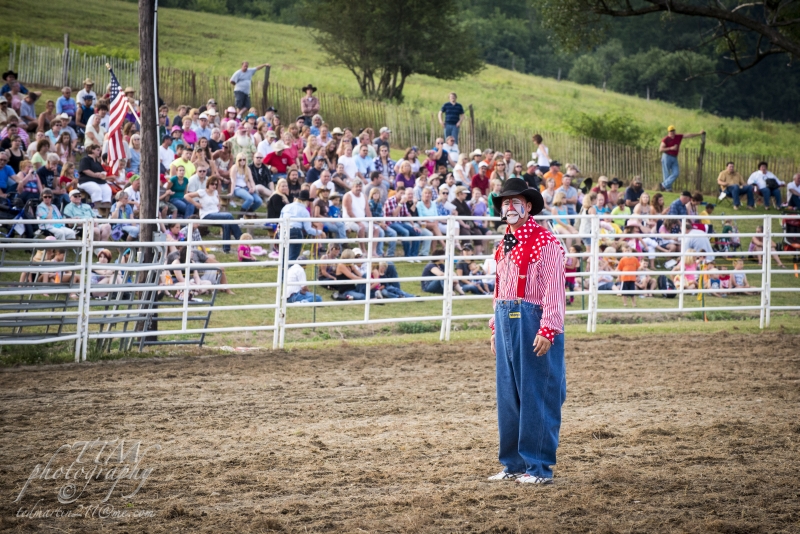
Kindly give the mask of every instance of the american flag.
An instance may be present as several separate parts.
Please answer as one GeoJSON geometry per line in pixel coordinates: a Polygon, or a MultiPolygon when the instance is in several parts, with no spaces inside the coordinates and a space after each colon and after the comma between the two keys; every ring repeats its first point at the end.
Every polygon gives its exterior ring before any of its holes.
{"type": "Polygon", "coordinates": [[[127,112],[127,99],[125,95],[121,90],[119,82],[110,68],[111,82],[110,96],[111,102],[109,120],[109,130],[106,138],[107,142],[108,164],[116,174],[118,170],[119,159],[120,160],[126,157],[126,153],[123,140],[122,129],[125,116],[127,112]]]}

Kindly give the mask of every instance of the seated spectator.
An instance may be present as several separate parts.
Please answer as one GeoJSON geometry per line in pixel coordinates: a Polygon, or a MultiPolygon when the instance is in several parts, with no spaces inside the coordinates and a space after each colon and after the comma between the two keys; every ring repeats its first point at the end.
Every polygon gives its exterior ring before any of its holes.
{"type": "Polygon", "coordinates": [[[642,180],[640,176],[634,176],[629,187],[626,190],[624,196],[626,204],[629,208],[634,209],[640,202],[640,198],[644,190],[642,186],[642,180]]]}
{"type": "Polygon", "coordinates": [[[741,195],[747,194],[747,204],[749,209],[753,210],[755,205],[754,196],[754,190],[752,185],[747,185],[741,174],[736,171],[734,162],[728,162],[725,169],[718,176],[717,183],[720,187],[721,192],[720,200],[727,196],[731,197],[734,210],[738,210],[741,204],[741,195]]]}
{"type": "Polygon", "coordinates": [[[541,192],[544,202],[543,214],[550,215],[554,213],[553,201],[555,197],[556,192],[555,185],[555,181],[552,177],[544,181],[544,188],[541,192]]]}
{"type": "MultiPolygon", "coordinates": [[[[37,142],[37,150],[33,154],[31,158],[31,162],[33,165],[35,170],[37,170],[41,167],[46,164],[47,160],[47,156],[50,152],[50,143],[48,139],[43,139],[39,142],[37,142]]],[[[12,145],[12,156],[14,152],[12,145]]],[[[17,137],[17,142],[19,142],[19,138],[17,137]]]]}
{"type": "Polygon", "coordinates": [[[75,239],[76,235],[74,231],[63,224],[59,222],[53,222],[64,218],[58,208],[52,203],[53,199],[53,194],[51,189],[43,189],[41,195],[42,202],[38,206],[36,210],[36,215],[37,219],[45,222],[39,225],[41,229],[49,232],[59,240],[68,240],[75,239]]]}
{"type": "Polygon", "coordinates": [[[20,123],[20,118],[16,111],[10,106],[6,98],[0,96],[0,128],[5,128],[8,124],[13,123],[20,123]]]}
{"type": "Polygon", "coordinates": [[[77,110],[77,104],[71,95],[71,88],[67,86],[64,86],[61,91],[62,96],[57,99],[56,104],[56,112],[59,114],[66,114],[69,118],[70,127],[75,128],[75,118],[77,110]]]}
{"type": "MultiPolygon", "coordinates": [[[[329,189],[324,188],[319,190],[319,198],[313,202],[313,211],[312,216],[315,218],[326,218],[331,217],[329,210],[329,198],[331,194],[329,189]]],[[[324,223],[315,223],[315,227],[323,232],[332,234],[343,241],[347,239],[345,224],[343,221],[328,221],[324,223]]],[[[334,193],[338,198],[338,193],[334,193]]]]}
{"type": "MultiPolygon", "coordinates": [[[[653,297],[652,291],[657,290],[657,280],[649,275],[643,274],[638,274],[636,278],[635,287],[637,290],[646,291],[650,291],[650,293],[644,293],[640,295],[640,298],[644,298],[653,297]]],[[[643,264],[640,266],[640,270],[646,270],[649,268],[643,264]]]]}
{"type": "MultiPolygon", "coordinates": [[[[465,243],[462,250],[462,255],[455,265],[455,273],[458,277],[473,276],[479,276],[472,271],[474,270],[470,265],[475,263],[472,259],[474,249],[470,243],[465,243]]],[[[467,293],[478,294],[486,294],[488,292],[481,280],[454,280],[453,288],[456,293],[463,295],[467,293]]],[[[479,267],[476,263],[474,267],[479,267]]]]}
{"type": "Polygon", "coordinates": [[[562,178],[562,186],[555,191],[564,193],[565,206],[569,215],[576,215],[580,210],[579,195],[577,189],[571,185],[572,181],[572,176],[568,174],[562,178]]]}
{"type": "Polygon", "coordinates": [[[553,209],[551,213],[557,217],[553,221],[553,229],[555,233],[564,236],[565,244],[568,248],[572,246],[574,239],[568,236],[578,233],[577,229],[570,224],[568,209],[566,205],[566,198],[564,192],[560,191],[555,193],[553,204],[553,209]]]}
{"type": "MultiPolygon", "coordinates": [[[[365,238],[368,227],[367,223],[362,220],[367,217],[367,212],[368,202],[366,197],[363,193],[363,183],[359,180],[353,180],[351,189],[348,193],[344,195],[343,201],[342,216],[346,223],[346,227],[347,231],[356,232],[359,238],[365,238]]],[[[375,234],[379,234],[376,230],[375,234]]]]}
{"type": "MultiPolygon", "coordinates": [[[[386,223],[400,238],[400,241],[403,248],[405,257],[415,257],[419,254],[420,242],[404,240],[403,238],[420,235],[411,221],[391,220],[386,223]]],[[[396,218],[411,217],[403,199],[406,190],[401,186],[394,194],[389,196],[384,206],[384,211],[383,216],[387,218],[396,218]]]]}
{"type": "Polygon", "coordinates": [[[250,169],[247,163],[247,159],[245,153],[239,153],[236,157],[236,163],[230,171],[231,180],[234,188],[233,194],[244,201],[241,206],[242,211],[247,212],[254,212],[258,210],[262,204],[262,198],[256,193],[255,184],[250,169]]]}
{"type": "MultiPolygon", "coordinates": [[[[760,236],[753,236],[748,250],[751,252],[757,252],[756,256],[760,267],[763,263],[763,254],[764,246],[763,231],[764,233],[763,224],[756,227],[756,234],[763,234],[760,236]]],[[[780,268],[787,268],[782,262],[778,254],[772,254],[772,257],[780,268]]],[[[771,251],[776,251],[776,246],[774,241],[770,241],[771,251]]]]}
{"type": "Polygon", "coordinates": [[[107,182],[106,171],[104,170],[100,159],[102,147],[90,144],[86,146],[86,155],[80,160],[79,172],[78,187],[90,195],[92,202],[99,202],[110,203],[112,196],[111,188],[107,182]]]}
{"type": "Polygon", "coordinates": [[[39,177],[42,186],[52,189],[54,194],[54,203],[58,206],[62,207],[70,202],[66,190],[66,184],[62,184],[60,180],[56,178],[58,170],[59,157],[53,153],[48,153],[46,156],[45,164],[38,168],[36,172],[39,177]]]}
{"type": "MultiPolygon", "coordinates": [[[[23,203],[39,198],[42,194],[43,188],[39,176],[34,170],[30,160],[25,160],[20,163],[20,172],[13,178],[17,185],[17,192],[23,203]]],[[[52,195],[52,191],[49,193],[52,195]]]]}
{"type": "MultiPolygon", "coordinates": [[[[201,278],[198,270],[190,267],[190,277],[189,284],[197,287],[194,289],[190,290],[190,301],[197,295],[203,294],[211,290],[207,288],[205,290],[201,287],[213,285],[214,281],[207,278],[201,278]]],[[[173,265],[179,265],[187,263],[187,251],[188,247],[182,246],[179,252],[168,255],[167,260],[168,264],[173,265]]],[[[185,268],[178,268],[170,271],[174,280],[173,285],[184,284],[185,278],[184,279],[185,268]]],[[[193,252],[188,263],[196,263],[195,253],[193,252]]],[[[207,276],[215,279],[216,275],[213,271],[207,271],[207,276]]],[[[183,295],[180,290],[176,295],[176,299],[182,299],[183,295]]]]}
{"type": "MultiPolygon", "coordinates": [[[[438,211],[432,199],[432,190],[427,187],[422,191],[422,199],[416,203],[416,207],[417,217],[420,218],[419,224],[436,236],[442,236],[441,229],[437,221],[432,219],[438,216],[438,211]]],[[[440,246],[444,247],[444,241],[438,241],[440,246]]]]}
{"type": "MultiPolygon", "coordinates": [[[[116,201],[111,208],[109,219],[117,219],[134,220],[133,207],[130,203],[126,191],[119,191],[115,197],[116,201]]],[[[126,241],[134,241],[138,239],[140,229],[137,224],[123,222],[121,223],[115,223],[112,227],[112,239],[117,240],[121,239],[124,234],[127,234],[126,241]]]]}
{"type": "Polygon", "coordinates": [[[306,265],[296,263],[291,266],[286,274],[287,278],[286,282],[287,286],[287,302],[291,303],[298,302],[322,302],[322,296],[316,295],[310,290],[306,284],[306,265]]]}
{"type": "MultiPolygon", "coordinates": [[[[26,160],[26,156],[25,151],[22,147],[22,142],[20,136],[14,135],[3,141],[8,141],[9,146],[5,150],[9,157],[9,164],[16,173],[19,173],[20,169],[20,163],[24,160],[26,160]]],[[[41,160],[40,155],[37,160],[41,160]]],[[[39,167],[37,165],[34,170],[39,167]]]]}
{"type": "Polygon", "coordinates": [[[272,219],[280,219],[280,214],[284,207],[294,200],[290,194],[287,179],[279,179],[276,184],[275,193],[270,198],[267,204],[267,218],[272,219]]]}
{"type": "Polygon", "coordinates": [[[788,192],[789,196],[788,201],[788,205],[796,210],[800,210],[800,173],[796,173],[793,177],[792,182],[788,184],[788,192]]]}
{"type": "MultiPolygon", "coordinates": [[[[748,289],[751,287],[747,279],[747,273],[735,272],[731,274],[732,287],[738,289],[748,289]]],[[[733,261],[733,271],[740,271],[744,269],[744,260],[741,258],[735,258],[733,261]]],[[[736,294],[755,295],[755,292],[744,292],[736,294]]]]}
{"type": "Polygon", "coordinates": [[[684,231],[689,237],[685,239],[684,246],[694,252],[704,252],[708,254],[705,258],[706,262],[714,262],[713,248],[709,239],[705,231],[692,225],[692,223],[687,221],[684,231]]]}
{"type": "MultiPolygon", "coordinates": [[[[388,236],[391,240],[388,246],[388,257],[394,257],[396,250],[396,241],[397,233],[384,222],[374,221],[373,226],[377,231],[379,238],[383,238],[388,236]]],[[[371,189],[371,196],[369,200],[370,217],[382,218],[384,204],[381,200],[381,190],[378,186],[371,189]]],[[[376,247],[376,253],[377,257],[383,257],[384,249],[384,241],[378,241],[376,247]]],[[[373,182],[380,182],[380,175],[374,172],[373,182]]]]}
{"type": "MultiPolygon", "coordinates": [[[[173,193],[169,196],[169,202],[175,206],[180,216],[187,219],[193,216],[195,211],[195,206],[186,200],[185,195],[187,194],[190,180],[185,177],[186,167],[176,167],[177,174],[169,178],[169,180],[164,187],[173,193]]],[[[205,181],[207,172],[207,168],[201,167],[197,169],[197,177],[198,181],[205,181]]],[[[198,190],[201,185],[198,183],[198,190]]]]}
{"type": "Polygon", "coordinates": [[[487,195],[489,192],[489,178],[488,171],[489,165],[484,161],[479,164],[479,173],[473,176],[470,183],[471,189],[479,189],[483,195],[487,195]]]}
{"type": "Polygon", "coordinates": [[[631,214],[631,208],[626,205],[624,198],[618,198],[616,207],[611,211],[611,216],[613,217],[613,221],[620,229],[624,228],[627,222],[628,218],[631,214]]]}
{"type": "MultiPolygon", "coordinates": [[[[444,267],[444,250],[440,248],[436,248],[433,253],[434,259],[429,262],[423,269],[421,277],[425,278],[440,277],[445,276],[444,267]]],[[[439,279],[437,280],[421,280],[421,290],[428,293],[444,294],[444,280],[439,279]]]]}
{"type": "MultiPolygon", "coordinates": [[[[352,281],[354,283],[336,285],[337,290],[333,294],[334,300],[364,300],[366,297],[365,293],[366,287],[364,283],[363,276],[358,266],[354,262],[350,263],[340,263],[336,265],[336,280],[352,281]]],[[[355,260],[355,255],[353,249],[345,249],[342,253],[341,260],[355,260]]]]}
{"type": "MultiPolygon", "coordinates": [[[[82,203],[81,194],[80,190],[75,189],[70,192],[69,201],[66,205],[63,210],[64,217],[70,219],[98,219],[99,215],[96,210],[93,210],[90,205],[82,203]]],[[[102,223],[96,220],[94,226],[94,239],[97,241],[109,241],[112,229],[110,224],[106,223],[102,223]]]]}
{"type": "MultiPolygon", "coordinates": [[[[186,194],[184,198],[193,204],[199,211],[200,219],[206,220],[225,221],[233,221],[232,214],[225,212],[220,212],[219,208],[220,204],[219,196],[217,192],[220,184],[219,178],[211,177],[206,180],[206,188],[195,192],[186,194]]],[[[223,236],[223,241],[229,241],[232,233],[237,241],[241,236],[241,228],[236,224],[224,222],[219,226],[222,226],[223,236]]],[[[230,244],[223,244],[223,252],[227,254],[230,253],[230,244]]]]}
{"type": "MultiPolygon", "coordinates": [[[[396,298],[413,298],[417,296],[406,292],[401,289],[400,282],[395,281],[393,282],[382,282],[379,290],[381,298],[391,299],[396,298]]],[[[380,262],[373,270],[373,279],[395,279],[399,277],[394,264],[390,262],[380,262]]]]}
{"type": "MultiPolygon", "coordinates": [[[[697,289],[698,276],[694,274],[698,269],[696,258],[695,258],[693,249],[690,248],[686,250],[686,255],[684,258],[684,269],[685,273],[683,277],[683,289],[697,289]]],[[[673,281],[677,289],[680,288],[681,280],[681,275],[674,275],[673,281]]],[[[674,271],[681,271],[681,265],[679,261],[672,269],[674,271]]]]}
{"type": "MultiPolygon", "coordinates": [[[[318,280],[323,281],[332,281],[337,280],[336,273],[336,264],[326,264],[324,263],[319,265],[318,276],[318,280]]],[[[326,251],[324,255],[320,257],[320,260],[337,260],[341,251],[341,245],[337,243],[329,243],[326,251]]],[[[337,289],[337,285],[322,285],[327,289],[337,289]]]]}
{"type": "Polygon", "coordinates": [[[776,209],[781,209],[781,195],[780,188],[786,184],[770,171],[768,169],[768,165],[766,161],[759,162],[759,169],[751,174],[747,182],[748,185],[751,185],[760,192],[764,203],[765,210],[769,210],[771,206],[771,199],[774,198],[776,209]]]}
{"type": "Polygon", "coordinates": [[[608,203],[613,206],[614,205],[619,205],[619,200],[623,197],[619,189],[623,184],[622,181],[615,177],[611,180],[609,184],[610,188],[607,193],[608,199],[608,203]]]}
{"type": "Polygon", "coordinates": [[[48,99],[45,104],[45,110],[39,114],[37,122],[38,124],[38,131],[47,132],[51,127],[51,122],[55,119],[56,115],[55,110],[55,101],[48,99]]]}

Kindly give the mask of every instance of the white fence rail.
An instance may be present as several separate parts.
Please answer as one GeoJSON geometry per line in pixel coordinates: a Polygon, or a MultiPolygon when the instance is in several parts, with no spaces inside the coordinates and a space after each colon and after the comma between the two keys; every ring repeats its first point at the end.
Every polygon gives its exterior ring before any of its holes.
{"type": "MultiPolygon", "coordinates": [[[[312,238],[292,239],[287,231],[273,237],[256,237],[250,241],[192,240],[193,230],[200,226],[219,226],[222,221],[194,220],[172,221],[188,226],[186,242],[95,242],[94,225],[131,221],[67,220],[82,229],[81,241],[52,241],[7,239],[1,242],[0,276],[5,280],[0,290],[0,327],[12,332],[0,334],[0,346],[75,341],[75,360],[86,360],[89,343],[94,340],[118,340],[121,344],[143,338],[197,335],[230,332],[272,331],[272,348],[284,348],[288,329],[373,325],[409,321],[441,321],[440,340],[449,340],[453,322],[491,318],[491,295],[456,295],[453,290],[454,281],[474,280],[476,276],[458,276],[454,268],[460,241],[483,241],[491,253],[500,235],[457,235],[459,221],[480,220],[490,226],[492,218],[436,217],[436,222],[447,226],[444,235],[408,237],[405,241],[431,241],[443,243],[445,274],[433,277],[407,276],[380,279],[382,284],[442,280],[442,294],[379,301],[389,305],[398,302],[442,302],[441,312],[422,316],[401,315],[377,318],[370,314],[375,301],[367,287],[364,300],[309,302],[289,302],[287,272],[293,264],[317,266],[356,262],[351,260],[307,258],[290,259],[291,245],[322,245],[342,240],[312,238]],[[190,296],[194,267],[199,271],[223,270],[232,267],[253,270],[252,281],[236,284],[216,282],[202,289],[274,290],[275,296],[254,304],[220,305],[193,302],[190,296]],[[165,246],[185,247],[187,259],[199,247],[237,246],[242,243],[277,248],[278,257],[246,263],[234,262],[208,264],[184,263],[165,265],[165,246]],[[40,261],[20,260],[19,249],[68,250],[64,262],[57,265],[60,284],[17,284],[6,275],[31,277],[39,273],[54,273],[54,264],[43,257],[40,261]],[[364,306],[363,319],[287,322],[288,310],[300,308],[364,306]],[[210,327],[208,318],[198,328],[190,325],[199,314],[235,312],[243,310],[272,311],[272,321],[226,327],[210,327]],[[99,249],[131,247],[117,263],[100,263],[96,255],[99,249]],[[140,327],[152,316],[163,322],[170,315],[175,326],[151,332],[140,327]],[[174,302],[158,302],[155,296],[166,291],[181,291],[180,299],[174,302]],[[114,273],[110,283],[94,284],[92,274],[100,270],[114,273]],[[170,284],[162,273],[181,270],[184,281],[170,284]],[[469,313],[454,313],[454,303],[470,302],[469,313]],[[127,299],[102,301],[100,295],[125,294],[127,299]],[[145,249],[156,251],[153,262],[144,262],[145,249]],[[276,269],[275,281],[266,280],[266,269],[276,269]],[[41,295],[55,296],[55,303],[34,298],[41,295]],[[64,285],[69,273],[78,273],[79,277],[64,285]]],[[[589,241],[585,251],[567,254],[567,258],[578,258],[585,267],[574,274],[579,289],[568,296],[585,297],[588,305],[582,309],[567,309],[567,316],[585,316],[587,332],[595,332],[599,314],[635,313],[639,314],[759,310],[761,328],[769,327],[771,311],[800,310],[800,299],[781,306],[772,305],[772,294],[800,292],[800,284],[773,284],[778,273],[792,280],[800,273],[796,268],[773,270],[771,256],[795,257],[800,251],[771,251],[768,245],[761,252],[737,251],[696,251],[692,254],[713,257],[741,257],[761,254],[761,264],[756,268],[723,271],[727,275],[760,274],[760,286],[747,289],[684,288],[687,275],[701,278],[704,272],[686,269],[687,240],[698,237],[687,234],[634,234],[641,238],[671,238],[680,242],[680,252],[636,252],[637,257],[678,259],[676,271],[654,270],[638,271],[636,275],[681,275],[674,291],[648,290],[616,291],[613,295],[675,294],[677,305],[654,308],[600,308],[598,278],[601,259],[620,258],[626,254],[602,252],[598,244],[627,237],[623,234],[603,234],[599,217],[575,215],[572,220],[590,219],[590,233],[569,235],[575,240],[589,241]],[[744,292],[761,295],[758,305],[694,306],[686,304],[686,295],[723,294],[733,295],[744,292]],[[584,288],[583,280],[589,278],[589,288],[584,288]]],[[[763,233],[708,233],[707,238],[762,238],[764,243],[800,240],[798,233],[773,232],[773,224],[800,216],[737,216],[735,220],[755,219],[763,224],[763,233]]],[[[376,243],[392,241],[398,238],[363,237],[355,241],[364,249],[364,272],[371,273],[380,262],[389,260],[395,264],[433,260],[435,256],[378,258],[375,253],[376,243]]],[[[256,220],[233,222],[258,228],[269,222],[287,228],[290,224],[342,221],[330,219],[256,220]]],[[[305,285],[312,287],[352,284],[352,281],[319,281],[312,274],[305,285]]],[[[387,219],[375,218],[362,220],[367,226],[367,237],[387,219]]],[[[689,217],[635,216],[639,219],[679,219],[683,228],[689,217]]],[[[704,217],[719,225],[730,216],[704,217]]],[[[469,257],[480,262],[490,257],[490,253],[469,257]]],[[[477,278],[494,283],[492,273],[477,278]]],[[[544,222],[555,217],[536,217],[544,222]]],[[[4,225],[20,221],[0,221],[4,225]]]]}

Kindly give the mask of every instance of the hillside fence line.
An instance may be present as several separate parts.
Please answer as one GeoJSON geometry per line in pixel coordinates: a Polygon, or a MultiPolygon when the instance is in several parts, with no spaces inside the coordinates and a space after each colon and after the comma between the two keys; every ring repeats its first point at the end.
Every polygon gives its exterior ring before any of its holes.
{"type": "MultiPolygon", "coordinates": [[[[641,176],[647,189],[654,189],[662,178],[660,155],[656,145],[643,148],[556,132],[522,129],[513,124],[482,120],[474,115],[480,112],[467,103],[467,115],[460,132],[459,147],[463,153],[476,149],[512,150],[515,159],[525,163],[535,149],[531,137],[536,132],[543,137],[552,157],[563,163],[575,163],[584,175],[595,179],[599,176],[618,177],[626,184],[636,175],[641,176]]],[[[91,56],[70,48],[65,37],[65,48],[38,46],[13,42],[10,50],[9,67],[17,71],[23,84],[60,88],[65,85],[80,87],[87,76],[95,81],[98,92],[103,92],[111,79],[105,65],[110,62],[122,86],[139,87],[139,63],[103,56],[91,56]]],[[[421,149],[433,147],[435,139],[443,133],[437,118],[438,109],[418,109],[376,101],[318,92],[323,119],[330,125],[357,129],[369,127],[377,132],[383,125],[392,129],[392,144],[399,149],[417,145],[421,149]]],[[[681,175],[672,187],[676,191],[687,189],[717,194],[716,178],[730,160],[745,177],[755,170],[759,161],[768,160],[771,171],[787,182],[800,168],[799,160],[752,154],[712,152],[701,146],[704,140],[688,140],[681,146],[680,157],[681,175]]],[[[163,66],[159,70],[159,95],[170,108],[183,104],[199,107],[213,97],[222,109],[235,103],[228,75],[215,75],[163,66]]],[[[286,86],[269,80],[270,72],[267,68],[264,75],[253,79],[251,97],[253,105],[262,110],[274,105],[286,125],[300,114],[301,88],[286,86]]]]}

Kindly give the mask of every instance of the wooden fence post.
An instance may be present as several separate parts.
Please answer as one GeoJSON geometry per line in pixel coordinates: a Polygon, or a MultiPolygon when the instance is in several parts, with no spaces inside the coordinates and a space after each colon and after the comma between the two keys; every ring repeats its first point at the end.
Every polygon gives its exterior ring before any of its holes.
{"type": "Polygon", "coordinates": [[[697,163],[695,183],[695,190],[702,191],[703,173],[703,164],[705,149],[706,135],[704,132],[701,136],[701,144],[699,152],[697,159],[697,163]]]}
{"type": "Polygon", "coordinates": [[[64,48],[63,52],[62,73],[62,87],[69,85],[69,63],[70,65],[69,56],[69,34],[65,32],[64,37],[64,48]]]}
{"type": "Polygon", "coordinates": [[[265,74],[264,83],[262,89],[261,110],[262,114],[265,113],[268,106],[268,93],[270,73],[271,66],[265,66],[265,74]]]}
{"type": "Polygon", "coordinates": [[[470,129],[471,145],[470,150],[474,151],[476,147],[476,137],[475,122],[473,105],[471,103],[468,107],[469,111],[470,129]]]}

